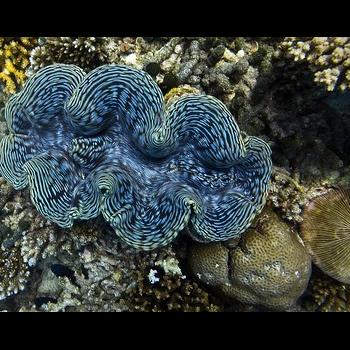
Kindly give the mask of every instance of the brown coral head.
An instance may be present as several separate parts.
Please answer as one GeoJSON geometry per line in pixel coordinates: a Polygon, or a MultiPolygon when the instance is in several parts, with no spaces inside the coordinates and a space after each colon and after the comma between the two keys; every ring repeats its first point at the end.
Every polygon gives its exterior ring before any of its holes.
{"type": "Polygon", "coordinates": [[[309,204],[304,213],[304,220],[302,226],[302,237],[306,246],[313,258],[313,262],[328,275],[343,283],[350,283],[350,188],[336,188],[323,195],[316,198],[309,204]]]}
{"type": "Polygon", "coordinates": [[[189,269],[198,280],[230,299],[234,299],[246,304],[260,306],[273,310],[292,310],[307,287],[311,272],[311,258],[297,234],[269,208],[265,207],[263,211],[241,238],[238,245],[232,246],[221,243],[211,244],[191,244],[188,255],[189,269]]]}

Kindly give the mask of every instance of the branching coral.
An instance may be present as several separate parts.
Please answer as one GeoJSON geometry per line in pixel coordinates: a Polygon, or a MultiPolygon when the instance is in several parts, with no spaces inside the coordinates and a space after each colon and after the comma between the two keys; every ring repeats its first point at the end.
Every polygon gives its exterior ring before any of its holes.
{"type": "Polygon", "coordinates": [[[294,222],[302,222],[302,208],[306,201],[305,189],[299,184],[297,180],[292,178],[288,172],[282,168],[274,167],[272,172],[271,185],[268,197],[268,201],[276,208],[282,212],[282,217],[290,221],[294,222]]]}
{"type": "Polygon", "coordinates": [[[264,205],[271,172],[271,154],[268,144],[256,137],[242,136],[233,117],[222,103],[213,97],[203,95],[182,97],[164,111],[163,97],[158,87],[147,73],[123,66],[112,65],[102,66],[85,75],[78,66],[57,64],[44,68],[31,78],[21,92],[11,98],[5,107],[5,116],[10,133],[0,143],[0,172],[17,190],[29,185],[33,203],[41,214],[63,227],[71,227],[74,219],[88,219],[99,216],[100,211],[122,240],[138,248],[151,249],[168,244],[188,223],[193,238],[202,241],[219,241],[241,235],[264,205]]]}
{"type": "Polygon", "coordinates": [[[139,38],[122,38],[108,39],[106,44],[108,55],[108,62],[113,63],[124,64],[147,71],[156,81],[165,93],[175,87],[186,84],[202,92],[218,97],[225,102],[231,102],[237,91],[248,94],[258,75],[258,69],[264,70],[269,66],[269,59],[272,55],[272,51],[267,52],[265,44],[259,45],[255,39],[231,38],[208,38],[198,37],[184,38],[180,37],[172,38],[139,38]],[[253,68],[249,61],[253,62],[257,69],[253,68]]]}
{"type": "Polygon", "coordinates": [[[350,312],[350,286],[343,284],[332,279],[324,275],[318,274],[312,277],[308,288],[310,296],[306,299],[304,303],[304,307],[309,311],[328,312],[350,312]]]}
{"type": "Polygon", "coordinates": [[[350,39],[346,37],[286,37],[281,45],[282,49],[286,50],[288,55],[294,58],[295,61],[306,61],[311,69],[314,73],[314,81],[326,87],[327,91],[332,91],[337,87],[343,91],[350,88],[350,39]]]}
{"type": "MultiPolygon", "coordinates": [[[[15,298],[5,300],[0,302],[0,310],[41,311],[178,311],[216,311],[220,309],[220,305],[206,292],[195,283],[183,275],[172,246],[160,250],[147,253],[143,252],[138,252],[114,239],[114,233],[105,230],[97,219],[74,227],[69,235],[64,235],[61,228],[48,230],[44,228],[35,232],[27,232],[18,243],[21,247],[21,256],[26,260],[37,260],[34,264],[30,264],[32,274],[25,290],[15,298]],[[152,284],[148,277],[150,270],[154,270],[159,281],[152,284]],[[32,259],[34,251],[36,258],[32,259]]],[[[11,283],[15,282],[16,276],[11,276],[11,283]]]]}
{"type": "MultiPolygon", "coordinates": [[[[6,196],[2,199],[6,202],[2,210],[2,222],[0,226],[0,294],[2,299],[22,291],[30,279],[30,268],[34,266],[44,247],[47,243],[43,237],[48,237],[52,231],[52,227],[50,227],[50,223],[46,224],[42,217],[32,208],[28,199],[17,193],[15,196],[6,196]]],[[[59,243],[60,240],[55,237],[59,243]]]]}
{"type": "Polygon", "coordinates": [[[205,311],[213,312],[220,311],[220,306],[216,304],[211,299],[208,293],[199,287],[197,283],[182,279],[178,276],[168,276],[161,273],[159,279],[154,286],[141,275],[137,287],[130,299],[131,304],[130,307],[132,311],[150,311],[154,312],[169,311],[202,312],[205,311]]]}
{"type": "Polygon", "coordinates": [[[254,40],[251,44],[246,43],[240,47],[235,47],[235,43],[233,39],[227,38],[172,38],[169,42],[160,49],[151,55],[145,55],[145,70],[151,62],[159,65],[159,73],[156,77],[156,80],[165,91],[183,84],[187,84],[201,91],[204,91],[214,96],[220,96],[223,100],[228,102],[232,100],[238,87],[237,82],[241,80],[244,81],[243,85],[250,84],[244,76],[251,76],[257,75],[253,68],[249,66],[248,60],[251,54],[255,53],[258,47],[254,40]]]}
{"type": "Polygon", "coordinates": [[[26,79],[25,71],[29,64],[29,57],[31,50],[35,47],[37,40],[33,38],[22,37],[18,38],[0,38],[0,81],[5,85],[3,90],[5,94],[12,94],[22,87],[26,79]]]}
{"type": "Polygon", "coordinates": [[[42,38],[39,44],[32,52],[30,56],[30,67],[28,68],[26,73],[30,76],[36,72],[41,68],[56,63],[76,64],[85,69],[86,70],[90,70],[103,64],[108,63],[107,58],[107,38],[89,37],[49,37],[47,38],[42,38]]]}
{"type": "Polygon", "coordinates": [[[173,251],[168,248],[160,252],[151,259],[146,256],[139,256],[137,264],[138,268],[135,272],[136,282],[136,286],[125,293],[124,297],[128,306],[130,311],[164,312],[173,311],[196,312],[214,312],[222,310],[222,306],[218,300],[200,287],[197,284],[182,273],[179,263],[173,251]]]}
{"type": "Polygon", "coordinates": [[[24,289],[26,283],[28,279],[29,275],[28,265],[24,262],[22,257],[20,253],[20,249],[17,245],[9,249],[0,249],[0,300],[10,295],[15,294],[19,291],[24,289]]]}

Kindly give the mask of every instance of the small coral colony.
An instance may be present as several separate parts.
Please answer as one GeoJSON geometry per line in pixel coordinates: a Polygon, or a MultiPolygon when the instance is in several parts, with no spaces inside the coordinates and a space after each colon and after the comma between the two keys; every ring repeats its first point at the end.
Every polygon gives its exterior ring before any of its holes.
{"type": "Polygon", "coordinates": [[[350,307],[350,177],[349,141],[347,137],[350,78],[350,39],[337,37],[291,38],[81,38],[58,37],[54,38],[0,38],[2,118],[0,128],[1,219],[0,234],[0,309],[15,311],[109,311],[182,311],[266,310],[347,311],[350,307]],[[101,258],[110,254],[103,271],[112,271],[103,280],[111,282],[102,290],[97,284],[101,275],[101,258]],[[292,116],[289,103],[302,105],[292,116]],[[86,290],[95,287],[94,298],[86,290]],[[94,229],[84,226],[88,220],[94,229]],[[79,293],[78,303],[73,296],[79,293]]]}

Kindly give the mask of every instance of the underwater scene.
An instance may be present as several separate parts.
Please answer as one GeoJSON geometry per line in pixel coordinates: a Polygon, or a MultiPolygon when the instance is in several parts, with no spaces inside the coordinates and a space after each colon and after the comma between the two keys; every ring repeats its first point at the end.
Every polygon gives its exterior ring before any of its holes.
{"type": "Polygon", "coordinates": [[[350,37],[0,37],[0,312],[347,312],[350,308],[350,37]]]}

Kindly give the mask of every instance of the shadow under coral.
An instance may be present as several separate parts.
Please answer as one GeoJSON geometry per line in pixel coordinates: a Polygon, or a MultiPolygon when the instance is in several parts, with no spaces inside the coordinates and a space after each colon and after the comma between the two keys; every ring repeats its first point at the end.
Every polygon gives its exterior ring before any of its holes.
{"type": "Polygon", "coordinates": [[[256,85],[253,89],[250,102],[238,94],[230,107],[236,113],[238,121],[243,129],[258,135],[264,135],[271,145],[273,162],[275,166],[285,167],[290,170],[300,172],[302,182],[308,183],[328,179],[332,181],[339,177],[350,166],[349,147],[350,117],[349,113],[350,97],[350,92],[328,92],[314,82],[312,73],[305,64],[280,61],[276,59],[273,63],[270,70],[260,75],[256,85]]]}

